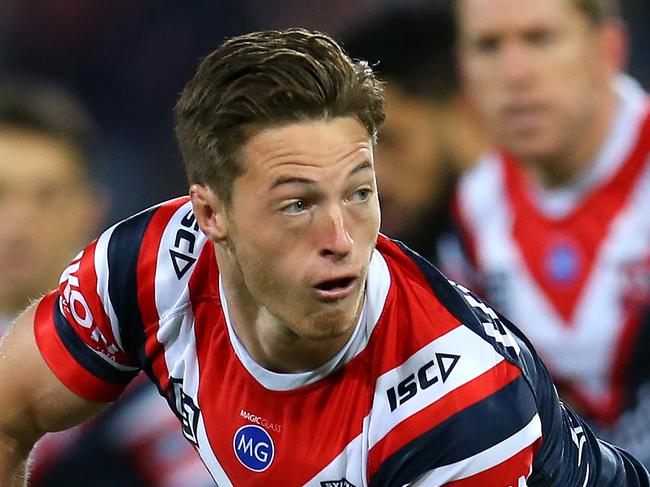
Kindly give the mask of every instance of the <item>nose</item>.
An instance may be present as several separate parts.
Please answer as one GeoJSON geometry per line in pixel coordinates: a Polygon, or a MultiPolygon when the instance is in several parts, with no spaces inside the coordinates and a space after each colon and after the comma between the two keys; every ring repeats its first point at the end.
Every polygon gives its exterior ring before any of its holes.
{"type": "Polygon", "coordinates": [[[523,46],[513,42],[505,44],[502,48],[500,58],[500,71],[504,80],[512,87],[525,87],[529,82],[533,73],[530,56],[523,47],[523,46]]]}
{"type": "Polygon", "coordinates": [[[342,208],[338,205],[333,205],[323,216],[322,229],[320,233],[319,252],[321,256],[338,260],[342,259],[351,253],[354,241],[349,231],[349,227],[345,220],[345,216],[342,208]]]}

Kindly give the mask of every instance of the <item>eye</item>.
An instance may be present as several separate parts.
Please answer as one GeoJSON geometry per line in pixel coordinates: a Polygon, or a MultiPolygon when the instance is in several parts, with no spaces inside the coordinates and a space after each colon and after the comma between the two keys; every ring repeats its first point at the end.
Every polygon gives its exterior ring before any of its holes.
{"type": "Polygon", "coordinates": [[[501,44],[499,37],[492,35],[487,35],[477,39],[474,43],[474,49],[478,52],[484,54],[492,54],[496,52],[499,48],[501,44]]]}
{"type": "Polygon", "coordinates": [[[556,34],[549,29],[542,28],[532,30],[526,34],[526,39],[530,44],[538,46],[543,46],[551,44],[557,38],[556,34]]]}
{"type": "Polygon", "coordinates": [[[369,188],[361,188],[356,190],[349,199],[349,201],[360,203],[365,202],[369,200],[371,196],[373,191],[369,188]]]}
{"type": "Polygon", "coordinates": [[[294,215],[300,214],[308,209],[307,203],[303,200],[297,200],[281,208],[281,211],[285,213],[285,214],[294,215]]]}

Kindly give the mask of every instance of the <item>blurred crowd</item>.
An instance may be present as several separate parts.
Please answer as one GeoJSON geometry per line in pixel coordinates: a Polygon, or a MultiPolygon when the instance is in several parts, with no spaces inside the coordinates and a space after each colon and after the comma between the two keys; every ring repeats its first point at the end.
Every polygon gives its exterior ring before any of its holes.
{"type": "MultiPolygon", "coordinates": [[[[186,192],[185,178],[173,135],[172,108],[181,89],[201,58],[228,36],[264,28],[300,26],[327,31],[339,39],[352,57],[368,60],[386,83],[387,121],[380,135],[376,159],[382,209],[382,231],[414,248],[455,280],[475,288],[525,331],[548,364],[565,400],[592,421],[599,433],[629,448],[650,465],[650,415],[649,368],[635,344],[650,336],[650,225],[644,219],[650,207],[641,195],[632,203],[625,200],[643,176],[644,139],[650,140],[650,129],[645,130],[645,89],[650,88],[650,1],[623,0],[621,12],[629,37],[621,26],[611,32],[611,47],[603,56],[602,73],[589,69],[599,62],[577,56],[564,69],[544,60],[543,69],[556,77],[557,98],[573,104],[579,92],[563,95],[579,72],[589,73],[589,96],[594,102],[594,127],[602,106],[602,132],[595,131],[592,155],[571,167],[569,155],[524,134],[535,131],[535,104],[525,99],[536,66],[531,58],[516,59],[518,45],[495,35],[478,39],[477,13],[467,9],[467,27],[458,31],[446,1],[402,0],[220,0],[185,2],[135,0],[118,5],[107,0],[46,2],[6,0],[0,6],[0,215],[7,224],[0,231],[0,334],[27,303],[56,284],[59,273],[80,247],[103,227],[155,203],[186,192]],[[640,223],[619,240],[648,228],[637,249],[607,255],[625,267],[625,285],[636,284],[617,313],[583,311],[582,297],[607,304],[605,292],[620,293],[607,272],[597,290],[587,292],[589,267],[611,227],[607,226],[627,204],[639,204],[640,223]],[[498,82],[522,93],[504,121],[491,103],[498,98],[498,82]],[[460,62],[457,40],[466,37],[460,62]],[[500,48],[503,52],[500,66],[494,67],[500,48]],[[498,81],[489,66],[504,75],[498,81]]],[[[145,487],[199,487],[213,484],[154,388],[137,379],[116,408],[89,424],[45,438],[36,450],[33,486],[87,485],[85,475],[96,475],[93,485],[145,487]],[[98,474],[99,458],[111,460],[112,469],[98,474]]],[[[563,127],[567,137],[574,152],[590,132],[575,124],[563,127]]]]}

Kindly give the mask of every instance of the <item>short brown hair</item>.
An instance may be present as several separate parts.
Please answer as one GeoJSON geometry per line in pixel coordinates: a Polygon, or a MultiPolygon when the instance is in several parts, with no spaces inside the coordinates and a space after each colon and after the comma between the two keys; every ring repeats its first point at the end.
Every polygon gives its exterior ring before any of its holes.
{"type": "Polygon", "coordinates": [[[75,161],[85,176],[92,176],[91,163],[97,144],[97,129],[88,112],[73,95],[59,86],[48,81],[19,75],[7,75],[0,84],[0,130],[10,129],[30,132],[51,138],[69,147],[74,154],[75,161]]]}
{"type": "Polygon", "coordinates": [[[347,116],[355,117],[364,125],[370,136],[374,138],[385,117],[382,87],[367,63],[352,61],[332,38],[322,33],[293,28],[285,30],[271,30],[252,33],[233,38],[225,42],[202,61],[196,73],[186,86],[175,108],[177,138],[184,160],[190,184],[197,183],[209,185],[227,204],[231,202],[233,181],[244,172],[242,165],[238,159],[240,147],[253,135],[262,129],[296,122],[347,116]]]}
{"type": "MultiPolygon", "coordinates": [[[[581,11],[592,25],[598,25],[609,19],[613,19],[620,18],[620,0],[567,0],[573,3],[576,8],[581,11]]],[[[457,21],[458,19],[458,0],[454,0],[453,3],[457,21]]]]}

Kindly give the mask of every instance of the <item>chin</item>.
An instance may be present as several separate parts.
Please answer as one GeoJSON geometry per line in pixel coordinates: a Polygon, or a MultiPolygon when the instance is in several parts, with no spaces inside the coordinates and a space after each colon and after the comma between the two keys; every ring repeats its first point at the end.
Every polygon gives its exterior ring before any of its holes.
{"type": "Polygon", "coordinates": [[[355,310],[339,309],[334,309],[321,312],[311,318],[308,330],[304,330],[303,336],[313,340],[325,340],[343,337],[351,333],[357,322],[357,318],[355,310]]]}

